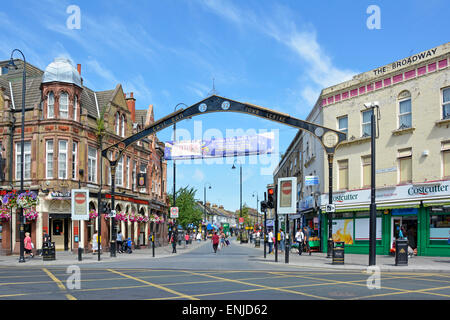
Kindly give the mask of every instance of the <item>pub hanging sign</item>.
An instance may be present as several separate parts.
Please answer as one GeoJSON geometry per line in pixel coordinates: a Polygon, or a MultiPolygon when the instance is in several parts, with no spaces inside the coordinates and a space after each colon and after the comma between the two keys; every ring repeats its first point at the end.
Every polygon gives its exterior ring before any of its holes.
{"type": "Polygon", "coordinates": [[[146,186],[146,179],[147,181],[146,173],[139,173],[137,176],[137,186],[140,188],[145,188],[146,186]]]}

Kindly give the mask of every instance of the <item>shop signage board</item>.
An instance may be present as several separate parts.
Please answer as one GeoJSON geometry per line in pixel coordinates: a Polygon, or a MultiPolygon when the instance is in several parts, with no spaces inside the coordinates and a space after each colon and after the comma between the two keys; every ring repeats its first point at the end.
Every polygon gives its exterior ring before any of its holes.
{"type": "Polygon", "coordinates": [[[72,220],[84,220],[89,221],[89,206],[88,202],[89,198],[89,190],[85,189],[73,189],[71,192],[71,216],[72,220]]]}
{"type": "Polygon", "coordinates": [[[297,177],[287,177],[278,179],[277,198],[277,214],[295,214],[297,211],[297,207],[296,209],[297,203],[296,198],[297,192],[296,188],[297,188],[297,177]]]}
{"type": "MultiPolygon", "coordinates": [[[[376,202],[402,200],[418,200],[436,197],[450,196],[450,181],[439,181],[441,182],[414,184],[405,185],[389,188],[384,188],[376,191],[376,202]]],[[[366,203],[370,202],[371,190],[367,189],[366,190],[352,191],[340,193],[333,193],[333,203],[338,205],[341,204],[351,204],[366,203]]],[[[328,203],[328,194],[321,194],[321,203],[328,203]]]]}

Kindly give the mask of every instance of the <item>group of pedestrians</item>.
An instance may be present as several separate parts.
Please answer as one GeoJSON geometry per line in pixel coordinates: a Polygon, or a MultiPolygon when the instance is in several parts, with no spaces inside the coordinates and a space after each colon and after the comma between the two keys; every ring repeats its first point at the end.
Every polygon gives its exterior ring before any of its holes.
{"type": "Polygon", "coordinates": [[[211,240],[213,247],[214,253],[217,253],[218,250],[220,250],[226,246],[230,246],[230,243],[228,239],[227,240],[227,236],[224,232],[220,232],[220,235],[217,234],[217,232],[216,230],[212,236],[211,240]]]}
{"type": "MultiPolygon", "coordinates": [[[[310,235],[307,226],[303,228],[298,228],[295,236],[295,241],[298,247],[298,254],[301,255],[304,250],[311,255],[311,249],[309,243],[309,239],[310,235]]],[[[286,235],[284,231],[280,228],[278,234],[277,234],[280,252],[283,253],[286,249],[286,235]]],[[[267,242],[269,247],[269,254],[274,254],[274,249],[275,237],[273,232],[271,228],[268,234],[267,242]]]]}
{"type": "Polygon", "coordinates": [[[298,255],[302,255],[303,250],[309,253],[310,256],[311,254],[311,249],[309,243],[309,231],[308,229],[305,225],[303,229],[299,228],[298,228],[295,236],[296,242],[298,245],[298,255]]]}

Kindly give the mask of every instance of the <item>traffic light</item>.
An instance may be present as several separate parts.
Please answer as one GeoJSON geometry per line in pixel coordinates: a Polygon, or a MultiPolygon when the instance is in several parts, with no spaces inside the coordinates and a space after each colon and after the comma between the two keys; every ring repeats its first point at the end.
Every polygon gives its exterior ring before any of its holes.
{"type": "Polygon", "coordinates": [[[267,206],[267,202],[265,201],[261,201],[260,204],[261,208],[260,211],[265,212],[266,212],[267,206]]]}
{"type": "Polygon", "coordinates": [[[273,187],[268,187],[267,191],[268,197],[267,204],[267,208],[274,208],[275,204],[275,188],[273,187]]]}
{"type": "Polygon", "coordinates": [[[108,212],[107,203],[103,202],[102,201],[100,206],[101,210],[101,214],[107,214],[108,212]]]}

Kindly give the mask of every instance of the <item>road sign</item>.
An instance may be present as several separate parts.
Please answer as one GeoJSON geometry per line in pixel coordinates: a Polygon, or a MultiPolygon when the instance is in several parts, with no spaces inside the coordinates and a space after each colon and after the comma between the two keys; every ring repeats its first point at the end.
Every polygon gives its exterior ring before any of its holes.
{"type": "Polygon", "coordinates": [[[326,213],[334,213],[335,211],[335,204],[327,204],[326,207],[326,213]]]}
{"type": "Polygon", "coordinates": [[[88,202],[89,194],[89,190],[83,189],[72,189],[71,192],[71,211],[72,215],[71,216],[72,220],[89,220],[89,207],[88,202]]]}
{"type": "Polygon", "coordinates": [[[244,218],[242,217],[239,218],[239,223],[242,224],[244,223],[244,218]]]}
{"type": "Polygon", "coordinates": [[[279,178],[278,181],[277,206],[277,213],[282,214],[295,214],[297,210],[296,206],[297,188],[297,177],[286,177],[284,178],[279,178]]]}
{"type": "Polygon", "coordinates": [[[171,218],[178,218],[179,214],[179,210],[178,207],[171,207],[170,210],[170,214],[171,218]]]}
{"type": "Polygon", "coordinates": [[[305,186],[307,186],[318,185],[319,183],[319,177],[317,176],[305,176],[305,186]]]}

